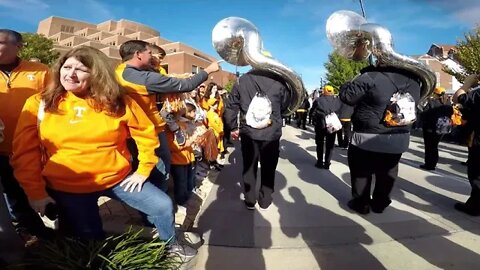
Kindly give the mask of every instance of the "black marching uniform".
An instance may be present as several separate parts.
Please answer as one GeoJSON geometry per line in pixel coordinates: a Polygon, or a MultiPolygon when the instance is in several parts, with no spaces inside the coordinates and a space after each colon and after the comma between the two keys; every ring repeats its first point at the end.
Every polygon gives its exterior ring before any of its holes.
{"type": "Polygon", "coordinates": [[[325,121],[325,117],[329,114],[333,112],[337,113],[341,106],[341,102],[339,98],[332,95],[322,95],[315,100],[313,105],[311,109],[312,111],[312,115],[315,127],[315,138],[317,157],[316,167],[321,168],[329,169],[331,162],[331,158],[335,140],[336,132],[330,133],[327,130],[325,121]],[[324,154],[324,144],[325,146],[325,157],[324,154]]]}
{"type": "Polygon", "coordinates": [[[261,183],[258,198],[258,203],[261,208],[266,208],[272,203],[272,194],[274,190],[274,185],[275,173],[279,156],[279,141],[282,134],[282,120],[281,113],[288,108],[289,93],[283,79],[276,75],[270,72],[259,70],[252,70],[241,76],[234,85],[226,104],[224,116],[227,129],[233,131],[237,129],[237,113],[240,112],[240,130],[241,148],[243,160],[243,177],[245,201],[246,206],[251,208],[257,203],[256,189],[255,191],[257,175],[258,162],[261,161],[261,183]],[[257,93],[257,88],[259,88],[264,92],[271,102],[272,110],[271,119],[271,125],[262,129],[256,129],[246,125],[244,119],[251,101],[257,93]]]}

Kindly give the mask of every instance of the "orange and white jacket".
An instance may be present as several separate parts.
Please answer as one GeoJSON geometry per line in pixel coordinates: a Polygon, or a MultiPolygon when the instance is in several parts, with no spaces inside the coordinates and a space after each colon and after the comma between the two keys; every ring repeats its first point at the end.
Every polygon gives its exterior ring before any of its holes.
{"type": "Polygon", "coordinates": [[[46,87],[49,78],[48,67],[40,63],[35,63],[22,60],[16,68],[11,73],[9,77],[1,71],[0,74],[0,119],[2,119],[5,127],[4,134],[4,141],[0,145],[0,155],[10,155],[12,150],[12,144],[15,128],[23,106],[29,97],[41,91],[46,87]]]}
{"type": "Polygon", "coordinates": [[[136,173],[148,177],[152,169],[158,161],[154,151],[159,145],[154,126],[140,106],[129,97],[125,97],[126,111],[124,115],[117,117],[108,115],[104,112],[98,112],[88,105],[87,101],[67,92],[59,103],[59,113],[51,113],[46,111],[37,130],[37,118],[40,101],[40,94],[30,97],[26,102],[19,119],[13,143],[13,155],[11,161],[15,175],[31,201],[47,197],[46,187],[59,191],[75,193],[88,193],[107,189],[121,182],[131,171],[131,156],[127,148],[126,141],[129,135],[135,140],[138,150],[139,165],[136,173]],[[44,146],[49,157],[42,170],[40,145],[44,146]]]}

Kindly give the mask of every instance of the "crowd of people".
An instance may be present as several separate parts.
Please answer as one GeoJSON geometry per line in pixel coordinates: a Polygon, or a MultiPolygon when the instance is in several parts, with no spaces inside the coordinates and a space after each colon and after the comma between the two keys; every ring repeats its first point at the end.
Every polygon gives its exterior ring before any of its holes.
{"type": "Polygon", "coordinates": [[[225,153],[223,119],[225,91],[213,82],[205,84],[209,74],[219,70],[218,62],[214,62],[197,74],[167,74],[160,64],[166,52],[161,48],[140,40],[126,41],[120,48],[122,63],[115,68],[110,65],[107,56],[96,48],[85,46],[74,48],[59,58],[51,69],[40,63],[20,59],[18,55],[23,45],[21,33],[7,29],[0,29],[0,61],[1,75],[0,98],[2,126],[2,136],[0,162],[0,175],[10,216],[18,231],[28,238],[51,238],[53,232],[45,226],[40,217],[58,211],[59,229],[63,234],[84,239],[101,239],[105,237],[99,212],[98,197],[105,196],[121,201],[142,213],[145,223],[156,227],[160,239],[168,244],[168,250],[187,259],[195,256],[196,250],[178,241],[175,232],[174,211],[186,212],[185,207],[195,187],[196,164],[201,160],[216,170],[221,170],[225,153]],[[173,179],[173,189],[169,191],[168,179],[173,179]]]}
{"type": "MultiPolygon", "coordinates": [[[[197,74],[169,74],[160,66],[166,52],[160,47],[138,40],[130,40],[119,46],[122,63],[113,68],[102,52],[92,47],[82,46],[65,53],[50,70],[43,64],[20,59],[18,54],[23,44],[21,35],[14,30],[0,29],[0,139],[0,175],[10,216],[17,228],[37,237],[50,237],[51,231],[45,227],[38,214],[46,215],[53,206],[58,212],[61,232],[84,239],[101,239],[105,238],[97,201],[100,196],[107,196],[120,201],[138,210],[144,215],[145,223],[156,227],[160,240],[167,242],[169,251],[191,259],[196,254],[196,250],[178,241],[175,232],[174,211],[186,212],[186,206],[196,185],[195,176],[199,161],[205,162],[210,169],[219,170],[223,167],[227,141],[239,139],[243,158],[243,178],[244,200],[247,209],[254,210],[256,205],[265,210],[271,205],[283,126],[291,120],[283,117],[290,99],[288,87],[280,76],[264,70],[253,69],[238,78],[230,94],[213,82],[206,83],[208,75],[221,69],[216,61],[197,74]],[[255,191],[259,161],[262,165],[260,191],[255,191]],[[174,181],[169,191],[169,179],[174,181]]],[[[480,159],[479,145],[480,123],[477,91],[469,91],[480,80],[477,75],[469,76],[453,97],[454,106],[446,96],[444,88],[437,87],[425,104],[419,104],[422,83],[416,75],[395,67],[369,66],[361,71],[361,75],[337,89],[327,84],[321,92],[305,98],[296,114],[297,126],[306,130],[309,123],[314,126],[317,158],[316,168],[329,170],[336,137],[339,147],[348,150],[348,162],[352,186],[352,198],[346,205],[359,214],[382,213],[391,202],[390,194],[398,174],[398,165],[402,155],[408,148],[412,123],[420,120],[425,144],[425,163],[420,168],[433,171],[438,161],[438,145],[442,137],[450,132],[454,125],[467,124],[471,131],[469,144],[468,177],[472,186],[472,194],[467,202],[455,204],[455,208],[470,215],[480,215],[480,170],[473,165],[480,159]],[[372,177],[375,176],[375,186],[371,195],[372,177]],[[419,106],[421,114],[414,115],[419,106]]]]}

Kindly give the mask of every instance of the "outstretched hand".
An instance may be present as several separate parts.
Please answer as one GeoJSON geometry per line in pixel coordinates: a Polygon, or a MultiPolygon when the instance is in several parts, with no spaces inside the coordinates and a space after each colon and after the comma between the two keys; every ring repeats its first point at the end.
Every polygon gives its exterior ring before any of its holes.
{"type": "Polygon", "coordinates": [[[120,184],[121,187],[124,187],[124,191],[129,192],[134,192],[136,188],[138,193],[139,192],[140,192],[143,186],[143,185],[147,178],[146,176],[140,175],[136,173],[133,173],[125,178],[120,184]]]}
{"type": "Polygon", "coordinates": [[[218,61],[215,61],[213,62],[203,70],[209,74],[214,72],[218,72],[216,71],[220,70],[220,65],[218,65],[222,62],[225,62],[222,60],[218,61]]]}

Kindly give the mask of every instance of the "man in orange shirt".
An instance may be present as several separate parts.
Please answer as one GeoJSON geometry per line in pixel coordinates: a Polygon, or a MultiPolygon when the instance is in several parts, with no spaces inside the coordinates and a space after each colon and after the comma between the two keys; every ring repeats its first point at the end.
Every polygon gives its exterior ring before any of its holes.
{"type": "Polygon", "coordinates": [[[13,170],[9,163],[9,157],[12,151],[12,144],[14,131],[22,108],[27,98],[40,91],[46,86],[48,75],[48,67],[40,63],[35,63],[22,60],[17,56],[22,47],[22,36],[18,32],[7,29],[0,29],[0,118],[4,123],[4,140],[0,144],[0,176],[2,184],[4,188],[4,194],[12,218],[17,224],[17,230],[24,231],[37,236],[46,236],[46,230],[40,218],[30,207],[24,192],[13,175],[13,170]]]}

